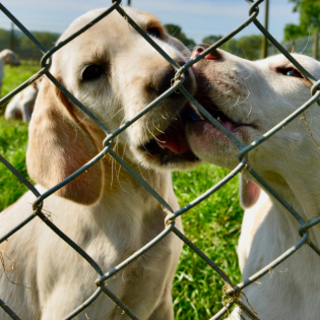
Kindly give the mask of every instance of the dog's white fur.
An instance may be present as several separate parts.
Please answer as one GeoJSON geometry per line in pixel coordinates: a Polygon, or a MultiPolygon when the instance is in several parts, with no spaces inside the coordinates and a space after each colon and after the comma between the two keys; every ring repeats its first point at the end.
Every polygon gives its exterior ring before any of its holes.
{"type": "Polygon", "coordinates": [[[12,99],[7,106],[4,115],[6,119],[21,119],[25,122],[29,122],[33,111],[35,102],[41,85],[42,77],[38,79],[25,89],[12,98],[12,99]]]}
{"type": "MultiPolygon", "coordinates": [[[[219,54],[214,53],[215,60],[199,61],[193,68],[201,81],[202,91],[205,95],[208,111],[213,103],[230,118],[239,123],[250,125],[238,127],[233,133],[245,146],[261,136],[303,104],[310,98],[310,89],[312,85],[309,81],[288,74],[289,69],[294,67],[284,56],[280,55],[253,62],[241,59],[218,49],[219,54]]],[[[320,187],[319,160],[320,151],[311,136],[303,119],[297,118],[292,122],[248,154],[250,165],[307,221],[319,216],[320,210],[320,187]]],[[[242,296],[242,302],[250,308],[245,298],[262,320],[288,319],[293,320],[312,320],[319,319],[320,308],[319,285],[319,271],[320,261],[318,256],[309,246],[305,245],[275,269],[244,289],[246,298],[242,296]]],[[[255,206],[247,210],[244,218],[238,252],[244,281],[274,260],[300,240],[298,230],[300,225],[292,215],[278,202],[270,196],[271,201],[263,191],[259,197],[255,190],[252,195],[245,195],[243,203],[255,206]]],[[[232,142],[206,121],[189,126],[189,141],[194,152],[203,160],[232,169],[238,164],[237,154],[238,150],[232,142]]],[[[316,104],[305,112],[308,124],[315,140],[320,142],[320,110],[316,104]]],[[[310,57],[294,54],[295,58],[311,73],[318,79],[320,78],[320,63],[310,57]]],[[[320,225],[310,228],[310,237],[317,247],[320,248],[320,225]]],[[[235,310],[232,319],[241,319],[235,310]]],[[[253,179],[249,174],[245,174],[244,179],[253,179]]],[[[245,188],[250,193],[252,185],[245,188]]],[[[246,315],[242,314],[243,319],[249,319],[246,315]]]]}
{"type": "MultiPolygon", "coordinates": [[[[144,108],[159,95],[155,91],[172,68],[127,22],[118,12],[114,11],[102,20],[54,54],[51,73],[74,95],[98,117],[110,130],[114,130],[144,108]],[[83,80],[83,72],[91,64],[98,65],[103,71],[99,77],[92,80],[83,80]]],[[[44,211],[50,220],[93,258],[106,273],[150,241],[164,229],[164,222],[167,212],[138,182],[106,154],[104,159],[44,201],[44,211]]],[[[98,276],[91,266],[66,243],[39,220],[35,218],[0,246],[1,252],[7,269],[15,261],[13,269],[8,275],[10,280],[31,288],[27,289],[9,282],[2,271],[0,279],[0,298],[24,320],[38,319],[41,313],[41,320],[62,319],[88,299],[96,289],[94,282],[98,276]]],[[[37,187],[41,193],[54,186],[83,165],[101,150],[105,135],[97,125],[69,101],[49,80],[44,78],[29,127],[29,143],[27,155],[27,165],[30,176],[39,183],[37,187]]],[[[171,292],[172,282],[182,245],[180,240],[173,234],[169,235],[137,260],[106,282],[107,287],[141,319],[173,319],[173,312],[171,292]]],[[[152,165],[149,155],[145,157],[139,146],[166,129],[186,102],[182,94],[174,98],[168,97],[141,119],[115,139],[115,149],[135,171],[140,173],[150,186],[169,203],[173,210],[178,210],[178,203],[174,195],[169,171],[153,169],[165,167],[159,162],[152,165]]],[[[158,20],[152,15],[127,7],[126,12],[145,30],[156,28],[160,35],[153,40],[177,62],[186,62],[188,53],[181,43],[167,34],[158,20]]],[[[4,234],[32,212],[32,203],[36,198],[28,191],[24,196],[0,215],[0,235],[4,234]]],[[[76,319],[129,319],[109,298],[103,294],[76,319]]],[[[59,41],[64,39],[104,11],[100,9],[90,12],[76,20],[61,37],[59,41]]],[[[180,219],[176,219],[176,227],[182,230],[180,219]]],[[[4,312],[0,311],[0,319],[8,319],[4,312]]],[[[191,71],[191,92],[195,84],[191,71]]]]}
{"type": "Polygon", "coordinates": [[[15,66],[18,66],[20,63],[16,55],[12,50],[8,49],[5,49],[0,52],[0,97],[1,95],[1,91],[3,82],[4,74],[4,65],[7,64],[15,66]]]}
{"type": "Polygon", "coordinates": [[[263,220],[264,220],[272,205],[272,202],[268,194],[252,181],[245,180],[241,174],[240,185],[240,195],[241,205],[243,209],[245,209],[242,223],[241,227],[241,231],[238,244],[237,251],[240,270],[242,274],[249,255],[252,244],[253,239],[256,232],[263,220]]]}

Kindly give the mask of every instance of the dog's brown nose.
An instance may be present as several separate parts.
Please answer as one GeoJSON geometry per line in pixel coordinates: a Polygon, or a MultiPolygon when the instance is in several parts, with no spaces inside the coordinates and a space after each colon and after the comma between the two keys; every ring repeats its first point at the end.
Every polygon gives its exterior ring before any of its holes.
{"type": "MultiPolygon", "coordinates": [[[[210,47],[210,46],[205,44],[201,44],[201,45],[196,46],[193,50],[191,57],[191,59],[195,58],[196,56],[200,54],[204,51],[210,47]]],[[[219,60],[223,57],[221,57],[221,53],[216,49],[215,49],[204,57],[204,59],[211,60],[219,60]]]]}
{"type": "MultiPolygon", "coordinates": [[[[174,79],[176,72],[176,70],[171,67],[165,71],[156,75],[153,80],[149,85],[149,88],[158,95],[160,95],[170,88],[173,84],[174,79]]],[[[185,75],[185,79],[183,83],[183,85],[189,92],[192,86],[192,80],[189,72],[188,70],[183,74],[185,75]]],[[[176,62],[181,66],[182,66],[186,63],[185,62],[179,61],[176,62]]],[[[176,93],[174,93],[170,95],[170,97],[175,97],[179,95],[176,93]]]]}

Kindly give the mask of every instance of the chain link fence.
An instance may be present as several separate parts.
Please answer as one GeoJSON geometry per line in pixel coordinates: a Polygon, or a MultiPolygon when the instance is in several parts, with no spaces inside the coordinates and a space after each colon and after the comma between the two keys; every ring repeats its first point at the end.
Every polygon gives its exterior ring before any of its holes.
{"type": "MultiPolygon", "coordinates": [[[[320,217],[307,222],[278,194],[271,188],[247,162],[247,154],[296,118],[320,98],[319,82],[289,54],[258,21],[259,6],[264,0],[251,1],[247,0],[249,6],[249,18],[234,30],[204,51],[191,61],[180,67],[127,15],[121,7],[121,0],[117,0],[98,17],[63,41],[47,51],[28,30],[0,3],[0,9],[38,48],[43,55],[41,62],[41,70],[6,96],[0,100],[0,105],[6,102],[41,76],[46,75],[70,100],[99,125],[106,135],[103,145],[104,149],[90,161],[66,179],[43,194],[39,193],[30,182],[13,167],[4,157],[0,155],[0,161],[38,198],[33,204],[33,214],[28,217],[14,228],[10,230],[0,239],[0,244],[36,217],[40,219],[88,262],[97,273],[95,284],[97,288],[90,298],[64,319],[72,319],[81,313],[89,306],[103,293],[111,299],[132,319],[139,319],[127,306],[104,285],[105,281],[122,270],[149,250],[169,234],[173,233],[178,237],[212,268],[224,281],[227,288],[225,293],[228,297],[227,302],[220,311],[209,320],[221,319],[227,314],[234,304],[237,304],[250,319],[259,319],[258,315],[242,303],[239,297],[242,290],[263,276],[306,244],[320,256],[320,251],[309,238],[309,229],[320,222],[320,217]],[[293,65],[313,83],[311,91],[311,98],[289,116],[261,137],[245,147],[222,125],[193,98],[183,86],[185,72],[195,63],[236,35],[253,22],[261,32],[293,65]],[[113,11],[117,10],[138,33],[166,59],[176,71],[172,87],[149,105],[132,119],[112,132],[63,86],[58,81],[50,72],[51,56],[62,47],[113,11]],[[230,139],[239,149],[238,157],[239,163],[226,177],[199,197],[175,212],[169,206],[157,193],[112,150],[112,140],[155,106],[161,101],[176,90],[180,91],[198,110],[230,139]],[[81,174],[94,164],[102,159],[106,154],[110,155],[134,177],[156,199],[167,209],[169,213],[165,220],[165,229],[151,241],[107,273],[80,247],[50,221],[42,209],[43,201],[48,197],[81,174]],[[233,284],[225,273],[191,241],[180,232],[175,226],[175,219],[207,198],[244,170],[248,171],[262,186],[276,198],[301,225],[298,231],[301,237],[300,241],[258,272],[239,284],[233,284]]],[[[5,301],[2,301],[0,296],[0,307],[13,319],[20,319],[5,301]]]]}
{"type": "MultiPolygon", "coordinates": [[[[293,49],[294,52],[300,53],[312,57],[314,53],[314,36],[312,35],[308,35],[310,36],[307,36],[295,39],[292,41],[288,41],[284,43],[283,44],[284,48],[286,48],[289,52],[293,49]]],[[[317,52],[319,52],[319,43],[318,45],[317,52]]]]}

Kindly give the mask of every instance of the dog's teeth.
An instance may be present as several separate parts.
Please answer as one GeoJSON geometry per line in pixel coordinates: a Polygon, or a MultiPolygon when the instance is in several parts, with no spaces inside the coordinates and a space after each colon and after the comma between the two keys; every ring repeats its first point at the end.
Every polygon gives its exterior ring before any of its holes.
{"type": "Polygon", "coordinates": [[[217,117],[217,120],[220,121],[221,120],[220,117],[217,117]]]}

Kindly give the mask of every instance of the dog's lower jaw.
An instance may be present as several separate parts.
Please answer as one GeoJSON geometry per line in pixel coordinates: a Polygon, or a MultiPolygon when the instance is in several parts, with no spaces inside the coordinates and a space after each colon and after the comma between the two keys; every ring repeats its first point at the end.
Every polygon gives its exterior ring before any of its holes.
{"type": "Polygon", "coordinates": [[[212,124],[208,121],[200,121],[188,125],[187,135],[189,143],[193,152],[197,157],[203,161],[211,163],[225,168],[232,169],[238,165],[239,161],[237,156],[239,149],[229,138],[212,124]]]}
{"type": "Polygon", "coordinates": [[[175,170],[192,168],[201,162],[191,149],[186,135],[188,124],[201,118],[199,116],[191,105],[187,103],[178,114],[176,114],[163,131],[159,132],[150,139],[141,143],[133,149],[133,151],[138,159],[148,167],[152,167],[158,170],[165,169],[175,170]]]}

